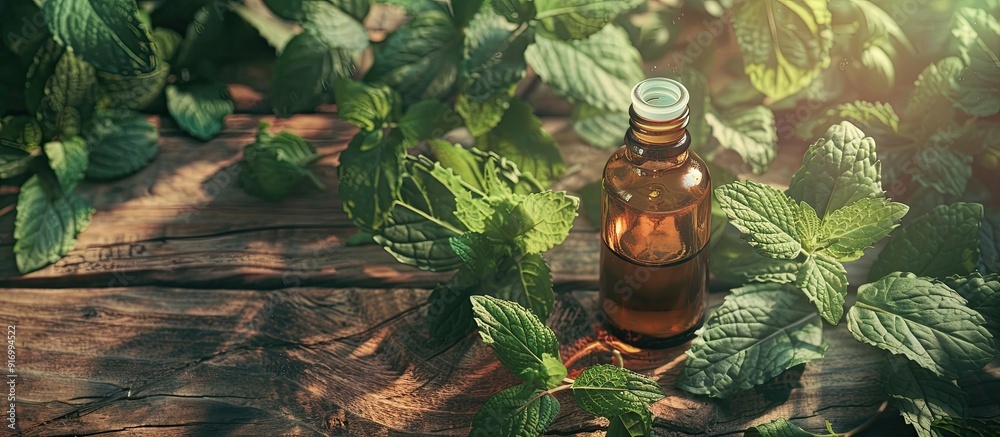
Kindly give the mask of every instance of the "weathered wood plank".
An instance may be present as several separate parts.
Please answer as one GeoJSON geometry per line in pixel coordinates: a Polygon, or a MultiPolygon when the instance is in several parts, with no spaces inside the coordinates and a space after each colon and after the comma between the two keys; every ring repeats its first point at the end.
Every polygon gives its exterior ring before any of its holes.
{"type": "MultiPolygon", "coordinates": [[[[436,348],[428,341],[424,324],[426,289],[339,289],[296,288],[271,291],[186,289],[144,287],[80,289],[14,289],[0,293],[0,320],[17,326],[18,422],[25,436],[101,433],[139,435],[465,435],[474,412],[493,393],[516,381],[497,363],[490,350],[472,336],[452,348],[436,348]]],[[[683,357],[682,349],[636,352],[610,341],[597,321],[594,292],[561,293],[551,323],[560,335],[563,357],[573,368],[608,361],[611,346],[624,350],[628,366],[656,377],[669,396],[654,406],[657,435],[726,435],[777,417],[788,417],[808,429],[820,431],[828,419],[840,430],[848,430],[868,420],[881,405],[877,376],[868,367],[881,359],[876,350],[858,345],[842,327],[827,329],[828,356],[752,391],[719,402],[688,395],[672,388],[683,357]]],[[[975,416],[1000,416],[1000,369],[995,364],[986,371],[960,382],[970,393],[975,416]]],[[[564,397],[564,408],[549,431],[561,435],[601,430],[607,423],[587,416],[564,397]]]]}

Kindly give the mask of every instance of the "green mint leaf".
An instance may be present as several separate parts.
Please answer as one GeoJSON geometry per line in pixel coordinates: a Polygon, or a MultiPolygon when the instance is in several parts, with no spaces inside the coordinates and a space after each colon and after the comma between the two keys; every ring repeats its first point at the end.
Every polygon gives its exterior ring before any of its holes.
{"type": "Polygon", "coordinates": [[[758,105],[744,108],[734,108],[720,112],[710,111],[706,112],[705,119],[711,129],[712,137],[721,147],[734,151],[747,163],[755,174],[760,174],[766,171],[776,154],[777,144],[777,136],[774,115],[767,107],[758,105]]]}
{"type": "Polygon", "coordinates": [[[714,278],[723,283],[737,286],[750,282],[766,282],[789,283],[794,282],[801,263],[792,260],[776,259],[762,255],[745,241],[733,236],[734,233],[724,232],[721,237],[712,248],[710,268],[714,278]]]}
{"type": "Polygon", "coordinates": [[[398,94],[392,89],[384,85],[371,85],[346,79],[334,81],[334,89],[338,106],[339,117],[367,131],[383,128],[386,123],[400,119],[401,103],[398,94]]]}
{"type": "Polygon", "coordinates": [[[81,112],[87,110],[92,103],[93,91],[96,81],[96,73],[93,67],[67,49],[56,64],[52,74],[45,83],[44,94],[39,102],[37,116],[41,122],[43,130],[48,136],[63,135],[75,135],[79,133],[83,116],[81,112]]]}
{"type": "Polygon", "coordinates": [[[996,273],[983,276],[976,271],[964,277],[956,276],[946,278],[945,283],[968,301],[967,306],[981,314],[987,321],[987,327],[993,335],[994,339],[1000,338],[1000,278],[996,273]]]}
{"type": "Polygon", "coordinates": [[[975,269],[985,274],[994,273],[1000,273],[1000,209],[990,209],[984,213],[980,230],[980,259],[975,269]]]}
{"type": "Polygon", "coordinates": [[[138,9],[134,0],[46,0],[42,5],[48,27],[54,38],[62,45],[72,47],[74,52],[98,69],[113,73],[133,75],[152,72],[156,66],[156,61],[149,36],[150,29],[143,27],[138,18],[138,9]]]}
{"type": "Polygon", "coordinates": [[[541,435],[548,427],[554,419],[560,408],[558,400],[554,397],[526,384],[508,388],[491,397],[480,409],[473,420],[470,437],[516,437],[541,435]]]}
{"type": "Polygon", "coordinates": [[[166,90],[167,109],[180,128],[200,140],[207,141],[219,134],[224,126],[226,117],[234,112],[235,108],[226,85],[217,83],[185,83],[187,84],[167,85],[166,90]]]}
{"type": "Polygon", "coordinates": [[[1000,421],[995,419],[989,420],[965,417],[966,418],[954,418],[948,417],[934,420],[931,425],[931,431],[939,436],[946,437],[987,437],[1000,435],[1000,421]]]}
{"type": "Polygon", "coordinates": [[[959,50],[965,67],[951,83],[955,89],[955,105],[969,114],[981,117],[989,116],[1000,112],[1000,78],[995,74],[1000,65],[1000,23],[994,14],[985,9],[976,9],[963,7],[959,9],[955,17],[956,26],[952,31],[959,42],[959,50]]]}
{"type": "Polygon", "coordinates": [[[523,194],[542,191],[544,187],[532,175],[522,173],[514,163],[495,153],[483,151],[475,148],[465,148],[459,144],[455,144],[444,141],[429,141],[428,146],[435,159],[444,167],[452,169],[464,182],[477,191],[484,193],[498,194],[487,187],[487,174],[493,179],[499,180],[513,192],[523,194]],[[492,163],[490,168],[486,163],[492,163]]]}
{"type": "Polygon", "coordinates": [[[461,235],[467,229],[456,215],[460,203],[472,200],[461,184],[461,180],[451,171],[423,157],[419,158],[408,158],[406,162],[406,174],[403,179],[399,198],[393,206],[387,221],[376,233],[375,240],[401,263],[432,271],[447,271],[457,269],[462,263],[462,259],[453,249],[452,239],[461,235]]]}
{"type": "Polygon", "coordinates": [[[889,103],[871,102],[858,100],[853,102],[844,103],[829,109],[821,116],[807,122],[803,124],[803,137],[810,137],[822,135],[818,130],[842,121],[847,121],[853,124],[869,135],[881,141],[889,140],[899,135],[899,118],[889,103]]]}
{"type": "Polygon", "coordinates": [[[877,159],[874,140],[848,122],[842,122],[829,128],[824,136],[811,145],[804,155],[802,167],[793,175],[787,194],[797,200],[806,202],[813,206],[821,218],[830,213],[866,197],[883,197],[884,193],[881,187],[881,166],[877,159]]]}
{"type": "Polygon", "coordinates": [[[542,129],[541,121],[533,114],[530,105],[519,100],[512,100],[500,123],[486,135],[476,138],[476,146],[481,149],[494,152],[514,162],[520,170],[531,174],[544,185],[549,185],[565,171],[565,164],[556,143],[549,134],[542,129]]]}
{"type": "Polygon", "coordinates": [[[417,0],[404,3],[408,14],[408,22],[374,47],[374,63],[366,75],[366,81],[383,83],[400,92],[405,103],[409,104],[420,100],[444,98],[453,90],[457,77],[460,58],[461,32],[454,25],[446,4],[430,0],[417,0]]]}
{"type": "Polygon", "coordinates": [[[992,360],[996,352],[993,340],[984,325],[986,320],[977,312],[967,307],[963,298],[943,284],[904,273],[894,273],[859,288],[857,301],[847,314],[848,328],[857,340],[906,357],[937,375],[943,375],[954,379],[974,373],[992,360]]]}
{"type": "Polygon", "coordinates": [[[613,365],[602,364],[587,368],[577,377],[572,385],[573,396],[579,406],[586,411],[595,415],[609,418],[629,412],[648,410],[649,406],[663,398],[665,394],[657,382],[641,374],[613,365]]]}
{"type": "Polygon", "coordinates": [[[480,292],[480,273],[467,266],[462,266],[449,281],[438,284],[428,298],[428,309],[426,321],[430,331],[431,339],[438,345],[452,345],[456,342],[470,335],[476,328],[470,297],[476,293],[480,292]]]}
{"type": "Polygon", "coordinates": [[[63,193],[69,193],[73,191],[79,181],[83,179],[88,165],[88,146],[81,137],[69,137],[62,141],[46,143],[43,148],[49,161],[49,165],[55,174],[63,193]]]}
{"type": "Polygon", "coordinates": [[[920,437],[941,436],[932,429],[932,423],[938,420],[949,418],[964,418],[967,412],[967,395],[952,381],[945,380],[926,370],[904,359],[890,358],[882,368],[883,387],[888,397],[888,402],[899,410],[905,421],[915,427],[920,437]]]}
{"type": "Polygon", "coordinates": [[[458,127],[461,123],[461,119],[448,105],[436,100],[425,100],[412,105],[399,121],[399,127],[408,145],[412,146],[422,141],[440,138],[449,131],[458,127]]]}
{"type": "Polygon", "coordinates": [[[349,217],[362,229],[373,230],[380,229],[386,222],[395,202],[399,197],[404,169],[405,145],[401,134],[397,129],[386,133],[381,129],[368,132],[362,130],[352,139],[347,148],[340,156],[340,163],[338,167],[339,193],[344,202],[344,208],[349,217]]]}
{"type": "MultiPolygon", "coordinates": [[[[470,1],[455,2],[451,5],[453,16],[456,26],[460,27],[464,27],[468,26],[475,16],[482,8],[482,4],[486,1],[490,0],[468,0],[470,1]]],[[[492,10],[490,7],[485,8],[492,10]]]]}
{"type": "Polygon", "coordinates": [[[540,254],[527,254],[522,256],[512,268],[505,274],[498,276],[500,283],[496,289],[496,297],[516,302],[529,309],[543,321],[552,313],[554,306],[554,295],[550,268],[540,254]]]}
{"type": "Polygon", "coordinates": [[[64,192],[62,196],[52,199],[43,186],[42,180],[36,175],[27,180],[21,187],[17,203],[14,230],[14,253],[18,270],[23,274],[37,270],[60,259],[71,251],[75,245],[77,236],[87,227],[94,210],[85,200],[71,191],[64,192]]]}
{"type": "Polygon", "coordinates": [[[863,31],[867,37],[865,41],[874,44],[888,36],[892,37],[896,40],[905,48],[911,52],[915,51],[914,50],[903,30],[892,16],[875,3],[861,0],[852,0],[851,4],[859,15],[860,20],[866,28],[863,31]]]}
{"type": "Polygon", "coordinates": [[[43,135],[40,127],[33,117],[25,116],[5,116],[0,122],[0,153],[13,149],[25,152],[31,152],[39,148],[41,144],[43,135]]]}
{"type": "Polygon", "coordinates": [[[872,265],[868,278],[873,280],[897,271],[911,272],[921,276],[940,278],[955,274],[964,275],[973,271],[978,260],[980,223],[983,213],[983,208],[980,204],[959,202],[949,205],[940,205],[924,215],[903,226],[892,238],[872,265]]]}
{"type": "Polygon", "coordinates": [[[750,284],[734,290],[711,316],[703,328],[703,333],[693,341],[687,353],[688,357],[677,383],[679,388],[692,393],[724,398],[738,391],[754,387],[780,374],[788,368],[822,357],[827,347],[822,338],[822,321],[812,305],[793,286],[774,283],[750,284]]]}
{"type": "MultiPolygon", "coordinates": [[[[227,7],[242,18],[245,22],[257,30],[258,34],[280,55],[290,40],[295,36],[294,27],[277,18],[270,14],[261,13],[259,10],[249,8],[241,4],[235,3],[227,4],[227,7]]],[[[307,2],[311,4],[320,2],[307,2]]]]}
{"type": "Polygon", "coordinates": [[[636,411],[629,411],[619,415],[610,418],[610,423],[605,437],[644,437],[652,435],[652,415],[648,409],[640,409],[636,411]]]}
{"type": "Polygon", "coordinates": [[[601,108],[584,103],[574,105],[572,116],[574,129],[589,145],[605,148],[620,147],[624,142],[624,126],[628,126],[629,118],[628,110],[611,110],[601,108]]]}
{"type": "Polygon", "coordinates": [[[25,105],[29,113],[33,115],[37,113],[41,102],[45,95],[45,86],[53,77],[56,67],[66,50],[54,40],[49,39],[32,54],[31,62],[26,72],[24,88],[25,96],[25,105]]]}
{"type": "Polygon", "coordinates": [[[159,60],[165,62],[172,62],[176,55],[183,40],[183,36],[173,30],[166,28],[158,27],[153,30],[152,34],[154,47],[154,52],[159,60]]]}
{"type": "Polygon", "coordinates": [[[623,13],[644,4],[643,0],[534,0],[536,12],[535,19],[539,20],[542,29],[561,39],[582,39],[599,32],[608,24],[623,13]]]}
{"type": "MultiPolygon", "coordinates": [[[[305,31],[315,33],[326,47],[343,49],[351,53],[357,53],[368,47],[369,43],[366,31],[359,18],[354,17],[340,5],[335,2],[319,1],[302,1],[303,15],[302,26],[305,31]]],[[[361,7],[367,11],[368,4],[366,4],[361,7]]]]}
{"type": "Polygon", "coordinates": [[[752,427],[746,430],[744,437],[814,437],[814,434],[806,431],[782,417],[769,422],[752,427]]]}
{"type": "Polygon", "coordinates": [[[464,41],[464,56],[460,66],[460,83],[461,91],[456,102],[456,110],[460,113],[473,136],[484,135],[499,123],[508,107],[516,85],[525,74],[526,68],[524,57],[525,49],[532,39],[532,32],[526,31],[524,27],[513,26],[489,8],[485,8],[475,16],[466,31],[466,37],[464,41]]]}
{"type": "Polygon", "coordinates": [[[750,181],[745,182],[736,182],[719,187],[714,191],[717,198],[730,221],[743,235],[748,242],[762,254],[778,259],[793,259],[801,252],[802,246],[797,235],[798,207],[788,196],[773,187],[750,181]]]}
{"type": "Polygon", "coordinates": [[[823,220],[821,235],[826,244],[823,252],[839,261],[844,262],[859,259],[867,248],[871,247],[887,235],[898,226],[899,222],[909,209],[906,205],[879,198],[865,198],[829,213],[823,220]]]}
{"type": "MultiPolygon", "coordinates": [[[[528,47],[524,55],[528,63],[556,93],[569,99],[575,103],[586,103],[592,106],[613,111],[626,111],[630,104],[630,93],[633,86],[645,78],[641,65],[641,56],[631,43],[626,32],[616,25],[610,25],[584,40],[566,42],[539,35],[533,44],[528,47]]],[[[624,126],[620,128],[624,135],[624,126]]]]}
{"type": "MultiPolygon", "coordinates": [[[[935,147],[921,148],[914,155],[914,162],[920,170],[911,176],[922,185],[933,189],[942,194],[953,196],[960,196],[965,192],[967,184],[972,175],[973,157],[960,151],[946,148],[950,145],[950,141],[944,141],[943,144],[935,144],[935,147]]],[[[934,143],[934,136],[930,140],[934,143]]]]}
{"type": "Polygon", "coordinates": [[[955,112],[952,101],[956,98],[952,83],[964,67],[960,58],[951,56],[929,65],[921,72],[915,83],[915,89],[911,95],[900,122],[900,132],[905,132],[914,138],[928,138],[936,132],[945,129],[954,122],[955,112]]]}
{"type": "Polygon", "coordinates": [[[516,24],[529,21],[535,17],[535,2],[531,0],[488,0],[491,4],[493,11],[507,19],[510,22],[516,24]]]}
{"type": "Polygon", "coordinates": [[[738,3],[732,10],[732,22],[738,44],[743,55],[745,70],[755,88],[773,100],[780,100],[802,90],[830,64],[830,51],[833,41],[830,12],[825,1],[817,0],[767,0],[762,1],[738,3]]]}
{"type": "Polygon", "coordinates": [[[120,178],[136,172],[144,167],[156,156],[159,137],[157,127],[148,121],[147,116],[129,111],[111,111],[99,114],[90,120],[83,132],[87,144],[90,148],[89,162],[86,168],[86,177],[90,179],[105,180],[120,178]]]}
{"type": "Polygon", "coordinates": [[[336,80],[351,78],[354,67],[353,56],[349,50],[336,47],[328,47],[318,34],[307,30],[293,37],[279,56],[275,64],[271,92],[273,109],[276,114],[283,117],[296,113],[310,111],[321,102],[336,80]]]}
{"type": "Polygon", "coordinates": [[[821,316],[828,322],[834,325],[838,323],[843,315],[847,289],[846,269],[837,260],[823,253],[816,253],[809,256],[797,272],[795,284],[816,306],[821,316]]]}
{"type": "Polygon", "coordinates": [[[820,237],[822,230],[822,223],[814,209],[807,202],[799,202],[796,224],[796,233],[799,239],[803,244],[805,250],[810,252],[816,249],[818,244],[817,241],[820,237]]]}
{"type": "Polygon", "coordinates": [[[297,190],[303,180],[309,179],[320,189],[325,189],[324,185],[316,178],[307,167],[320,157],[312,145],[296,135],[289,132],[282,132],[276,135],[267,134],[267,124],[262,122],[255,141],[244,148],[239,177],[240,184],[247,193],[269,201],[278,201],[288,196],[297,190]]]}
{"type": "Polygon", "coordinates": [[[515,224],[516,230],[513,236],[514,243],[526,253],[542,253],[563,242],[569,234],[569,230],[573,227],[573,220],[576,216],[576,211],[580,204],[580,200],[563,192],[546,191],[539,193],[532,193],[525,196],[518,209],[518,214],[512,217],[506,217],[511,221],[505,222],[515,224]]]}
{"type": "Polygon", "coordinates": [[[157,65],[152,73],[140,75],[124,75],[97,71],[97,85],[99,96],[108,99],[107,107],[123,109],[140,110],[145,108],[157,101],[161,96],[165,87],[170,74],[172,59],[181,43],[182,36],[173,30],[162,28],[156,28],[152,34],[153,50],[157,59],[157,65]]]}
{"type": "Polygon", "coordinates": [[[536,387],[547,386],[553,362],[545,356],[559,358],[558,343],[552,330],[547,327],[529,310],[515,303],[487,296],[472,296],[471,301],[476,323],[483,342],[493,348],[499,360],[519,377],[536,387]]]}

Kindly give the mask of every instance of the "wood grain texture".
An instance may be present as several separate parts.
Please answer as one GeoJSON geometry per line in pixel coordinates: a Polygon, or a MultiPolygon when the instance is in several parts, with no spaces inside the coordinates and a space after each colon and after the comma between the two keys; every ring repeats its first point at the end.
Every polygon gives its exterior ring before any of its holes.
{"type": "MultiPolygon", "coordinates": [[[[344,289],[298,288],[268,291],[138,287],[82,289],[14,289],[0,294],[0,319],[17,325],[19,348],[18,416],[24,436],[116,434],[135,435],[465,435],[474,412],[492,394],[517,381],[495,361],[492,352],[473,336],[446,349],[430,345],[424,324],[426,289],[344,289]]],[[[869,420],[882,401],[876,376],[865,368],[881,359],[876,350],[858,346],[843,327],[827,330],[828,357],[791,372],[762,387],[720,402],[687,395],[672,388],[681,364],[682,350],[632,352],[608,339],[594,313],[596,292],[561,293],[551,323],[564,345],[561,356],[574,368],[609,361],[611,347],[623,348],[629,367],[656,377],[669,396],[655,405],[657,435],[722,435],[741,432],[746,426],[785,416],[809,430],[822,431],[826,419],[843,431],[869,420]]],[[[980,416],[1000,415],[1000,369],[995,366],[961,383],[972,396],[973,413],[980,416]]],[[[563,435],[604,430],[606,422],[588,416],[563,397],[563,408],[549,432],[563,435]]]]}

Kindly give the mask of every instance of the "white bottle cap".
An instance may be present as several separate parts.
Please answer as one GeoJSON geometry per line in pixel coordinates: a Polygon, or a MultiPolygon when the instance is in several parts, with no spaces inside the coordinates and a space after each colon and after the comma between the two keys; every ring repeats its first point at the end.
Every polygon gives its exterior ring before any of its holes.
{"type": "Polygon", "coordinates": [[[631,97],[633,111],[641,117],[651,121],[667,121],[675,119],[683,114],[689,102],[689,94],[686,88],[680,83],[674,80],[665,78],[650,78],[636,84],[632,90],[631,97]]]}

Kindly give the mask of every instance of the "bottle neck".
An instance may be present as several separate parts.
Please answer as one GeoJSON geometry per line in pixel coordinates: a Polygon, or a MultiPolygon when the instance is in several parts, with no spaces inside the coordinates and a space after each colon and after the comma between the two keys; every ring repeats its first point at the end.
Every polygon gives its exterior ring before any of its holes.
{"type": "Polygon", "coordinates": [[[691,140],[686,128],[689,121],[690,109],[686,108],[680,116],[672,120],[664,121],[653,121],[642,117],[635,112],[634,108],[630,106],[630,118],[629,127],[625,136],[626,158],[635,165],[654,164],[673,166],[681,164],[688,159],[688,150],[691,140]]]}

